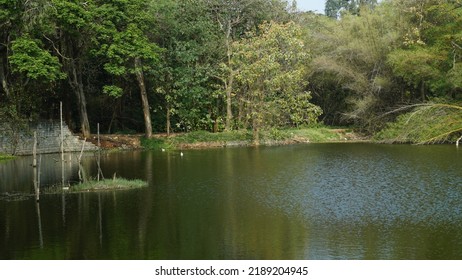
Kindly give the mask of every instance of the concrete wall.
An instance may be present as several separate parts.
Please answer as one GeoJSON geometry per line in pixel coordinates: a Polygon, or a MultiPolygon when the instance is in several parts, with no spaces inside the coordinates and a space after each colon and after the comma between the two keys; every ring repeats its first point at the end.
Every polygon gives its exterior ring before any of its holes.
{"type": "MultiPolygon", "coordinates": [[[[11,128],[4,125],[0,124],[0,153],[20,155],[28,155],[32,154],[34,139],[33,135],[36,130],[37,134],[38,143],[37,150],[38,153],[59,153],[60,151],[61,134],[60,123],[59,121],[42,121],[35,124],[30,124],[28,129],[26,129],[17,133],[17,137],[14,137],[11,128]]],[[[83,141],[73,134],[65,124],[63,128],[64,142],[64,152],[80,151],[82,147],[83,141]]],[[[88,142],[85,145],[85,151],[97,150],[96,146],[88,142]]]]}

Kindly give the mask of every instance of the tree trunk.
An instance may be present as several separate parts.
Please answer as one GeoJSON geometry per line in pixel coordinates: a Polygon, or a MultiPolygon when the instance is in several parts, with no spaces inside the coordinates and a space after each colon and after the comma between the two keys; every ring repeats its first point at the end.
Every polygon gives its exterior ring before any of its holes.
{"type": "Polygon", "coordinates": [[[259,135],[261,124],[262,123],[260,118],[261,118],[258,106],[257,107],[254,103],[251,114],[252,127],[253,135],[253,142],[255,146],[258,146],[260,144],[260,140],[259,135]]]}
{"type": "Polygon", "coordinates": [[[86,99],[84,90],[83,85],[82,76],[81,61],[74,57],[78,57],[77,50],[76,42],[71,39],[67,36],[63,36],[61,48],[63,54],[64,54],[62,62],[66,70],[68,77],[68,82],[73,91],[77,98],[79,116],[80,120],[81,132],[85,138],[90,138],[90,128],[86,106],[86,99]]]}
{"type": "MultiPolygon", "coordinates": [[[[211,113],[211,117],[212,115],[214,120],[213,127],[213,133],[217,133],[219,130],[219,115],[220,99],[217,98],[216,101],[216,107],[217,113],[211,113]]],[[[213,109],[211,109],[211,112],[213,112],[213,109]]]]}
{"type": "Polygon", "coordinates": [[[226,82],[226,112],[225,130],[230,132],[231,128],[232,118],[233,118],[232,111],[232,93],[233,89],[234,77],[235,73],[231,66],[232,55],[233,51],[231,46],[232,40],[231,31],[232,33],[232,25],[231,20],[228,20],[226,27],[222,25],[222,29],[225,33],[225,38],[226,38],[225,42],[227,50],[227,61],[229,69],[229,74],[228,78],[226,82]]]}
{"type": "Polygon", "coordinates": [[[86,105],[86,99],[83,87],[82,79],[81,78],[81,74],[77,72],[77,68],[75,64],[76,63],[73,59],[69,66],[71,67],[72,74],[69,78],[69,82],[73,90],[76,95],[78,101],[79,117],[80,117],[81,131],[84,138],[89,138],[91,134],[90,132],[90,128],[87,110],[86,105]]]}
{"type": "Polygon", "coordinates": [[[151,138],[152,136],[152,127],[151,120],[149,103],[144,79],[144,75],[143,73],[141,60],[139,58],[135,58],[135,72],[138,83],[139,84],[142,103],[142,107],[144,116],[145,128],[145,134],[146,138],[151,138]]]}
{"type": "Polygon", "coordinates": [[[259,126],[259,122],[256,117],[252,120],[253,138],[253,142],[255,146],[259,146],[260,142],[259,137],[259,132],[260,128],[259,126]]]}
{"type": "Polygon", "coordinates": [[[90,128],[88,116],[86,105],[86,99],[82,84],[79,84],[79,88],[77,92],[76,93],[78,96],[79,103],[79,107],[81,126],[81,130],[84,138],[90,138],[91,132],[90,133],[90,128]]]}
{"type": "Polygon", "coordinates": [[[244,119],[245,111],[244,107],[245,109],[243,98],[238,98],[238,114],[237,125],[239,129],[243,127],[241,126],[247,127],[247,124],[244,124],[244,119]]]}
{"type": "Polygon", "coordinates": [[[425,84],[425,83],[423,80],[421,83],[420,95],[421,93],[421,101],[424,102],[426,101],[425,84]]]}
{"type": "Polygon", "coordinates": [[[2,88],[8,98],[9,95],[9,90],[6,78],[4,67],[3,58],[0,58],[0,81],[2,88]]]}
{"type": "Polygon", "coordinates": [[[232,91],[234,80],[234,72],[235,71],[231,70],[230,71],[228,79],[226,86],[226,113],[227,111],[226,118],[225,128],[226,132],[231,130],[231,125],[233,116],[232,111],[232,91]]]}
{"type": "Polygon", "coordinates": [[[170,136],[171,125],[170,114],[170,105],[167,105],[166,120],[166,126],[167,136],[170,136]]]}

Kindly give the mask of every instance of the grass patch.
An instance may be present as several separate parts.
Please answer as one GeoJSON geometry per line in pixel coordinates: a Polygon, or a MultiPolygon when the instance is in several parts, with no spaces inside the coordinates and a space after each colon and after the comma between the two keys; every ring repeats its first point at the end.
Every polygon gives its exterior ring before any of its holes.
{"type": "Polygon", "coordinates": [[[108,179],[97,181],[92,180],[88,182],[75,185],[70,187],[71,192],[93,191],[112,190],[120,190],[140,188],[147,186],[147,182],[140,180],[130,180],[119,178],[114,179],[108,179]]]}
{"type": "Polygon", "coordinates": [[[292,129],[288,130],[292,137],[306,139],[313,143],[332,142],[345,140],[336,130],[329,129],[331,128],[319,127],[321,128],[310,128],[296,129],[292,129]]]}
{"type": "Polygon", "coordinates": [[[203,142],[216,142],[239,141],[248,141],[252,139],[252,134],[245,130],[238,130],[234,131],[216,133],[212,133],[207,131],[198,131],[182,134],[171,138],[172,144],[185,143],[189,144],[203,142]]]}
{"type": "Polygon", "coordinates": [[[173,149],[175,148],[173,144],[169,139],[170,138],[164,137],[154,138],[148,139],[144,137],[140,139],[141,146],[146,149],[151,150],[159,150],[163,149],[168,150],[173,149]]]}

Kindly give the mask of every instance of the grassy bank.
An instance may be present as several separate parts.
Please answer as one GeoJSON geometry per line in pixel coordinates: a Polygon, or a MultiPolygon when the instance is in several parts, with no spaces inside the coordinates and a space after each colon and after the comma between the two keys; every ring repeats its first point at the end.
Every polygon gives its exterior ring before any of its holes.
{"type": "MultiPolygon", "coordinates": [[[[164,136],[158,136],[151,139],[142,139],[141,144],[144,148],[154,150],[163,149],[167,150],[172,149],[206,148],[215,147],[238,146],[249,146],[254,145],[251,131],[243,130],[235,131],[215,133],[204,131],[199,131],[173,135],[168,137],[164,136]]],[[[264,130],[260,134],[260,145],[279,145],[301,143],[316,143],[335,142],[356,141],[360,140],[358,136],[354,134],[351,130],[345,129],[333,129],[325,127],[318,128],[288,129],[281,130],[277,129],[264,130]]]]}

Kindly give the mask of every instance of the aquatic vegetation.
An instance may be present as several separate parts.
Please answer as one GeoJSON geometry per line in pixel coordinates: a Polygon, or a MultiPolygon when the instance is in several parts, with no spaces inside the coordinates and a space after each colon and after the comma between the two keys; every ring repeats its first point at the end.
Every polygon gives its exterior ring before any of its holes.
{"type": "Polygon", "coordinates": [[[98,181],[93,180],[75,185],[71,186],[69,189],[70,192],[93,191],[118,190],[123,190],[139,188],[145,187],[148,185],[147,182],[140,180],[130,180],[119,178],[114,179],[106,179],[98,181]]]}
{"type": "Polygon", "coordinates": [[[0,152],[0,161],[11,159],[15,158],[14,157],[14,156],[2,154],[0,152]]]}

